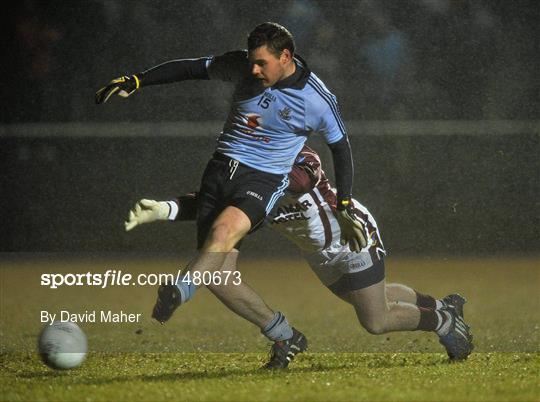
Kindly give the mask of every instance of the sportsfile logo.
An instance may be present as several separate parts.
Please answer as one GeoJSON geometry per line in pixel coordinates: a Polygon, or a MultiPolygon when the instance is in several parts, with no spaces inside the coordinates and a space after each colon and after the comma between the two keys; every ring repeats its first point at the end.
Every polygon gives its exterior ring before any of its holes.
{"type": "Polygon", "coordinates": [[[93,286],[103,288],[111,286],[123,286],[138,285],[142,286],[151,285],[151,286],[164,284],[178,279],[181,274],[181,269],[175,274],[162,273],[156,274],[152,273],[148,274],[139,274],[134,278],[132,274],[124,272],[121,270],[110,269],[103,273],[99,272],[71,273],[45,273],[41,274],[41,286],[45,286],[51,289],[56,289],[62,286],[93,286]]]}
{"type": "Polygon", "coordinates": [[[41,286],[49,287],[51,289],[56,289],[62,286],[87,286],[103,288],[118,286],[131,286],[135,285],[144,286],[151,286],[162,285],[172,283],[178,284],[179,282],[192,283],[197,286],[204,285],[227,285],[229,281],[234,285],[239,285],[241,282],[241,275],[240,271],[231,271],[225,270],[200,272],[195,270],[194,274],[188,271],[184,276],[181,269],[174,274],[170,273],[148,274],[142,273],[134,276],[121,270],[108,270],[103,273],[98,272],[74,273],[45,273],[41,274],[41,286]]]}

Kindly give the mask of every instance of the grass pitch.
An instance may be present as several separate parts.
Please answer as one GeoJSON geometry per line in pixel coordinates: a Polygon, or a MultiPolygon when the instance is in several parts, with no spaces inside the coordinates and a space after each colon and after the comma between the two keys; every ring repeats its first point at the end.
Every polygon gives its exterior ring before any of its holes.
{"type": "Polygon", "coordinates": [[[0,397],[1,401],[80,401],[261,400],[350,401],[354,400],[475,401],[540,401],[539,282],[538,259],[447,260],[443,259],[407,260],[387,260],[387,280],[408,284],[417,289],[439,297],[456,290],[467,296],[469,301],[465,308],[466,321],[472,325],[476,350],[465,363],[449,363],[435,335],[420,332],[371,336],[358,325],[353,310],[324,289],[302,261],[245,261],[241,263],[243,279],[258,291],[271,306],[284,312],[291,323],[303,331],[310,341],[309,352],[299,356],[286,372],[269,373],[258,369],[266,359],[269,344],[254,327],[233,315],[205,290],[199,291],[193,301],[183,306],[165,326],[152,322],[149,316],[155,297],[155,287],[140,286],[93,289],[87,287],[51,289],[38,285],[42,272],[95,272],[113,268],[133,272],[174,272],[180,265],[177,261],[120,257],[112,259],[67,259],[55,255],[37,258],[16,259],[4,257],[1,261],[0,320],[1,324],[0,397]],[[88,335],[90,350],[82,367],[64,372],[54,371],[42,365],[35,351],[36,338],[41,328],[39,312],[43,309],[53,311],[63,309],[74,311],[112,309],[143,313],[143,321],[133,324],[79,324],[88,335]]]}
{"type": "Polygon", "coordinates": [[[198,401],[369,401],[380,400],[405,401],[536,401],[539,395],[538,377],[540,362],[537,354],[519,353],[482,353],[473,355],[466,363],[450,364],[442,353],[306,353],[286,372],[268,373],[259,368],[264,359],[264,354],[211,353],[139,354],[135,353],[105,354],[91,354],[83,366],[68,372],[55,372],[46,368],[31,354],[9,355],[3,363],[3,400],[16,401],[42,400],[49,401],[168,401],[175,400],[198,401]]]}

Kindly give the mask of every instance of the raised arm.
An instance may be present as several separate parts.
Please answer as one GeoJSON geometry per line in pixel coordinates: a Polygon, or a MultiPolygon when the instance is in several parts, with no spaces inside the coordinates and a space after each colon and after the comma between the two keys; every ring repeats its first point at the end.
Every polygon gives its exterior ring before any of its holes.
{"type": "Polygon", "coordinates": [[[172,60],[153,67],[145,71],[121,77],[114,79],[96,92],[95,97],[96,104],[105,103],[111,96],[115,94],[122,97],[128,97],[136,91],[145,86],[164,84],[193,79],[209,79],[207,68],[211,61],[211,57],[204,57],[195,59],[184,59],[172,60]]]}
{"type": "Polygon", "coordinates": [[[246,76],[249,76],[249,65],[246,51],[232,51],[216,57],[212,56],[189,59],[180,59],[168,61],[144,71],[130,75],[121,76],[112,80],[108,84],[97,91],[95,95],[95,103],[99,104],[107,102],[112,95],[117,95],[124,98],[129,96],[141,88],[146,86],[166,84],[188,80],[201,80],[218,79],[226,81],[237,81],[246,76]]]}

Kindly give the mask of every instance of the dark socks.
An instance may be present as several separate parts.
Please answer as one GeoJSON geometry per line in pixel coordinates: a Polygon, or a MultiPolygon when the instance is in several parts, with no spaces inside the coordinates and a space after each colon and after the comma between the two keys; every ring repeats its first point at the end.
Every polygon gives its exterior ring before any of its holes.
{"type": "Polygon", "coordinates": [[[417,299],[416,304],[419,307],[433,309],[437,308],[436,307],[436,300],[431,296],[420,293],[415,290],[416,295],[417,299]]]}
{"type": "Polygon", "coordinates": [[[452,321],[451,317],[449,312],[445,311],[438,311],[438,310],[421,307],[418,307],[420,311],[420,320],[418,325],[417,330],[428,331],[432,331],[437,332],[438,335],[443,336],[447,334],[450,328],[452,321]]]}
{"type": "Polygon", "coordinates": [[[428,331],[435,331],[439,325],[439,317],[436,311],[433,309],[422,307],[418,307],[420,311],[420,320],[418,325],[417,330],[428,331]]]}

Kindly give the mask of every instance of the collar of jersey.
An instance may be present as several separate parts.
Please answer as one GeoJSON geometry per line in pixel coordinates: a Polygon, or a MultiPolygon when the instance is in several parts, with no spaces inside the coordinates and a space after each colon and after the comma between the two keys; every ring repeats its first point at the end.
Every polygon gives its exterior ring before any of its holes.
{"type": "Polygon", "coordinates": [[[310,74],[310,71],[306,63],[300,56],[296,55],[294,57],[294,61],[296,65],[296,71],[292,75],[288,77],[283,80],[277,82],[272,88],[275,89],[293,88],[294,89],[302,89],[306,84],[310,74]]]}

